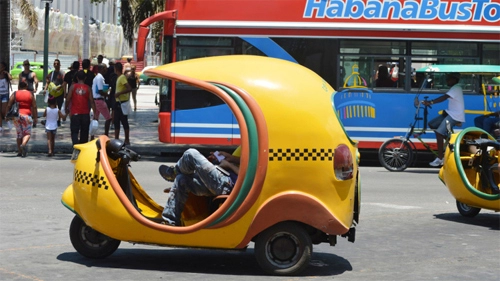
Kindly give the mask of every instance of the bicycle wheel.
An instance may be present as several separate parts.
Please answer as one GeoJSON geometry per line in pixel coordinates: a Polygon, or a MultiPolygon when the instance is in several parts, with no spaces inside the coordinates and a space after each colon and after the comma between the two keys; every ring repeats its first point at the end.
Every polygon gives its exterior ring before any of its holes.
{"type": "Polygon", "coordinates": [[[379,161],[383,167],[390,171],[396,171],[394,172],[404,171],[411,163],[413,156],[413,150],[410,144],[406,141],[402,139],[398,139],[394,138],[396,139],[391,139],[384,142],[380,148],[378,153],[379,161]]]}

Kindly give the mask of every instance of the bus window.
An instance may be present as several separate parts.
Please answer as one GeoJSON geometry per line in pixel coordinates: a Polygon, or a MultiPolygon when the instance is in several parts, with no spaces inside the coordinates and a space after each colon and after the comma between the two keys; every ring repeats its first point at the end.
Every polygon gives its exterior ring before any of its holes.
{"type": "Polygon", "coordinates": [[[337,85],[337,81],[340,70],[335,66],[337,65],[336,58],[336,54],[338,47],[338,40],[327,38],[288,38],[276,37],[271,39],[275,42],[296,60],[301,65],[305,66],[319,75],[327,82],[332,85],[337,85]]]}
{"type": "MultiPolygon", "coordinates": [[[[415,87],[412,85],[412,91],[417,91],[420,87],[425,79],[431,79],[431,81],[425,88],[428,90],[446,91],[450,88],[446,82],[446,73],[432,73],[428,74],[420,72],[417,72],[415,76],[415,87]]],[[[482,77],[480,75],[462,74],[459,83],[465,93],[474,93],[478,94],[482,93],[481,84],[482,77]]],[[[412,69],[420,69],[430,65],[439,64],[474,64],[475,60],[469,59],[462,59],[457,63],[449,63],[450,59],[444,58],[416,58],[412,60],[412,69]]],[[[461,69],[457,69],[456,72],[461,72],[461,69]]]]}
{"type": "Polygon", "coordinates": [[[404,89],[407,82],[405,73],[406,59],[403,57],[362,56],[340,56],[340,65],[343,73],[342,78],[342,87],[349,88],[359,86],[358,80],[362,81],[361,86],[368,88],[381,88],[393,90],[400,90],[404,89]],[[392,81],[391,85],[386,83],[383,87],[376,87],[376,81],[378,77],[378,71],[380,66],[385,66],[388,71],[388,77],[386,77],[392,81]]]}
{"type": "Polygon", "coordinates": [[[485,43],[483,44],[482,55],[482,64],[493,65],[500,65],[500,44],[489,43],[485,43]]]}
{"type": "Polygon", "coordinates": [[[175,109],[180,110],[200,108],[214,106],[224,104],[222,100],[212,93],[181,83],[177,82],[176,85],[176,92],[175,109]]]}

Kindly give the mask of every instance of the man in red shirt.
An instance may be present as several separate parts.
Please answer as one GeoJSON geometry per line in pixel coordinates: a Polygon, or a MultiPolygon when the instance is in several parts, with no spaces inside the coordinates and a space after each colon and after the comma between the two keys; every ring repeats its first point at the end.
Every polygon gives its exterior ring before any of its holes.
{"type": "MultiPolygon", "coordinates": [[[[73,145],[88,142],[89,137],[90,115],[90,106],[95,113],[96,111],[95,105],[91,89],[89,86],[85,84],[86,73],[82,70],[81,70],[76,73],[77,83],[73,83],[70,88],[66,101],[66,112],[70,114],[71,126],[70,124],[71,136],[73,145]]],[[[94,115],[94,119],[99,116],[94,115]]]]}

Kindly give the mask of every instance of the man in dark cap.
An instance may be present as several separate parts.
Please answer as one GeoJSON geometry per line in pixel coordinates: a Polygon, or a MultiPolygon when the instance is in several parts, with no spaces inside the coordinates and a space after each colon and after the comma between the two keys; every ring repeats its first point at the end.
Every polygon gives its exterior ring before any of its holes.
{"type": "Polygon", "coordinates": [[[80,67],[80,65],[79,61],[74,61],[70,67],[69,66],[70,71],[65,74],[64,79],[63,85],[64,93],[65,98],[66,98],[70,88],[76,75],[76,74],[80,67]]]}

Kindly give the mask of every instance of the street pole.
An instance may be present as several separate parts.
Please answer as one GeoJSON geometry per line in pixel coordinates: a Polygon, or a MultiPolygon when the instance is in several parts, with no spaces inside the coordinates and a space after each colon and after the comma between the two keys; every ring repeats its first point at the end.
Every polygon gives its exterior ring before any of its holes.
{"type": "Polygon", "coordinates": [[[83,55],[82,59],[89,59],[90,57],[89,53],[90,49],[89,26],[90,10],[90,6],[91,4],[89,0],[84,0],[83,5],[83,40],[83,44],[82,48],[83,50],[82,55],[83,55]]]}
{"type": "Polygon", "coordinates": [[[41,89],[45,89],[46,85],[46,78],[48,75],[48,60],[49,44],[48,40],[49,34],[49,12],[50,4],[54,0],[46,0],[45,3],[45,17],[44,38],[44,58],[43,65],[44,63],[43,76],[43,88],[41,89]]]}

